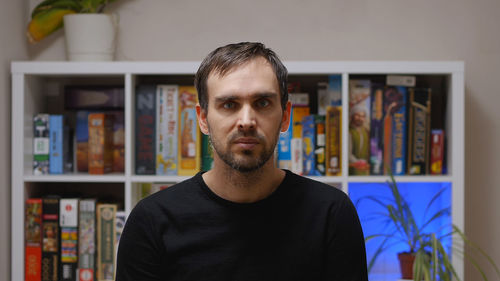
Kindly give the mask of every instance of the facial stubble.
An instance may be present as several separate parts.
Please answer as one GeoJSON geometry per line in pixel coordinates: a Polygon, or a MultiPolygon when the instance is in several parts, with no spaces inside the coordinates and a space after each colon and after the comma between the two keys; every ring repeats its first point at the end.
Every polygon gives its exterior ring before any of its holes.
{"type": "Polygon", "coordinates": [[[219,142],[212,137],[212,132],[210,124],[207,121],[207,125],[209,132],[209,139],[212,146],[213,150],[224,163],[236,171],[243,173],[249,173],[257,171],[265,165],[270,159],[274,153],[281,129],[282,122],[281,120],[276,133],[271,141],[271,145],[267,147],[267,142],[265,138],[257,133],[255,130],[248,132],[242,132],[238,131],[227,138],[226,145],[226,150],[219,142]],[[236,139],[243,137],[251,137],[256,138],[263,147],[263,149],[258,155],[254,155],[255,152],[251,150],[242,150],[242,153],[245,159],[237,159],[235,154],[231,152],[231,145],[236,139]]]}

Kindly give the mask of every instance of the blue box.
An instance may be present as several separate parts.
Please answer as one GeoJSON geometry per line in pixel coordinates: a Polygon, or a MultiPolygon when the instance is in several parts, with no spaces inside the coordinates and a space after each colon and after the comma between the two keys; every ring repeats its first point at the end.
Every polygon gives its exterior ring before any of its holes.
{"type": "Polygon", "coordinates": [[[49,115],[49,140],[50,144],[49,153],[49,174],[61,174],[64,172],[63,149],[63,131],[64,121],[62,115],[49,115]]]}

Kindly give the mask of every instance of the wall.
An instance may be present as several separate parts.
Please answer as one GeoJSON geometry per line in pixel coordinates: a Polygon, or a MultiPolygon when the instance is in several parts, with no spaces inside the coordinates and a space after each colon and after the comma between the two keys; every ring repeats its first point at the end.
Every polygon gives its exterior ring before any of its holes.
{"type": "Polygon", "coordinates": [[[23,1],[4,1],[0,10],[0,51],[0,155],[3,155],[0,162],[0,280],[10,280],[10,243],[11,231],[10,227],[11,215],[11,200],[10,177],[11,170],[10,165],[11,154],[10,149],[11,100],[10,63],[13,60],[26,60],[28,56],[24,38],[24,24],[23,19],[25,18],[26,8],[23,1]]]}
{"type": "MultiPolygon", "coordinates": [[[[466,67],[465,81],[466,85],[466,176],[465,197],[467,234],[491,254],[494,260],[500,261],[500,243],[494,239],[500,236],[500,223],[494,215],[500,213],[500,205],[495,203],[500,196],[500,189],[496,187],[500,179],[500,174],[496,169],[500,164],[500,149],[496,148],[500,140],[500,111],[497,104],[500,100],[497,81],[500,68],[500,39],[498,35],[500,2],[492,0],[467,1],[463,0],[422,0],[418,1],[398,0],[323,0],[307,1],[299,0],[253,1],[241,0],[225,1],[169,0],[120,0],[110,8],[121,16],[118,60],[200,60],[212,49],[222,44],[239,41],[261,41],[275,50],[285,60],[464,60],[466,67]]],[[[64,60],[64,42],[60,31],[36,46],[29,46],[30,57],[35,60],[64,60]]],[[[2,113],[1,125],[7,132],[9,115],[7,107],[2,113]]],[[[479,276],[467,266],[466,280],[479,280],[479,276]]],[[[4,137],[0,149],[4,150],[8,148],[9,139],[4,137]]],[[[10,12],[1,12],[11,17],[9,23],[17,22],[10,12]]],[[[16,40],[17,47],[24,46],[21,40],[16,40]]],[[[14,52],[3,56],[16,57],[14,52]]],[[[9,166],[7,159],[0,164],[9,166]]],[[[2,258],[6,251],[1,250],[2,258]]]]}

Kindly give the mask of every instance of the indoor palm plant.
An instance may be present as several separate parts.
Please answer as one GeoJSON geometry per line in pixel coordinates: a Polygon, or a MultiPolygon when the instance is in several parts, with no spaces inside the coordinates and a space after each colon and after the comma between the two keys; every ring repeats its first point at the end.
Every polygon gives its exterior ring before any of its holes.
{"type": "Polygon", "coordinates": [[[28,25],[27,36],[31,43],[38,42],[63,26],[63,17],[68,14],[83,13],[102,13],[107,5],[117,0],[45,0],[36,6],[33,10],[31,16],[31,20],[28,25]]]}
{"type": "MultiPolygon", "coordinates": [[[[380,241],[373,255],[368,262],[368,271],[372,268],[377,259],[384,251],[398,243],[403,242],[407,245],[407,251],[397,255],[410,257],[410,273],[402,272],[403,278],[417,280],[450,280],[454,277],[460,280],[451,262],[451,258],[442,242],[446,238],[453,237],[453,253],[470,262],[480,273],[484,280],[489,280],[474,256],[463,251],[463,246],[467,246],[471,252],[475,252],[484,257],[494,268],[496,274],[500,279],[500,272],[494,261],[482,250],[469,240],[456,225],[442,227],[449,230],[444,233],[429,230],[428,226],[435,221],[445,216],[449,216],[449,207],[443,208],[423,217],[427,218],[419,224],[407,201],[401,194],[394,177],[390,173],[390,181],[386,183],[390,191],[390,196],[386,198],[371,196],[362,197],[357,203],[359,207],[363,200],[368,200],[380,206],[383,211],[374,213],[372,218],[382,223],[387,230],[392,227],[392,231],[366,236],[366,242],[376,238],[380,241]]],[[[443,193],[445,189],[441,189],[429,200],[426,211],[432,206],[443,193]]],[[[403,272],[403,264],[401,267],[403,272]]]]}
{"type": "Polygon", "coordinates": [[[64,25],[66,49],[68,59],[74,61],[106,61],[113,60],[116,45],[117,23],[118,19],[116,14],[105,14],[103,12],[107,5],[117,0],[45,0],[35,7],[32,13],[32,17],[27,29],[27,36],[30,42],[35,43],[41,40],[60,28],[64,25]]]}

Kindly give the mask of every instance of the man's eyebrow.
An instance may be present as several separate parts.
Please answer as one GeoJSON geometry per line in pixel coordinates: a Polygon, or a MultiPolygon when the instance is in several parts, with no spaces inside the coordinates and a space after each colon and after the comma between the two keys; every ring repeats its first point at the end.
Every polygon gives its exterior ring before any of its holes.
{"type": "Polygon", "coordinates": [[[261,93],[258,93],[252,96],[255,98],[273,98],[278,96],[278,94],[274,92],[265,92],[261,93]]]}
{"type": "Polygon", "coordinates": [[[215,102],[217,103],[221,103],[234,100],[238,99],[238,97],[233,95],[228,95],[224,96],[220,96],[215,98],[215,102]]]}
{"type": "MultiPolygon", "coordinates": [[[[278,96],[278,94],[274,92],[263,92],[261,93],[252,94],[250,99],[270,98],[273,98],[278,96]]],[[[240,99],[241,97],[235,95],[231,95],[230,93],[230,95],[226,95],[215,97],[215,102],[218,103],[236,100],[240,99]]]]}

